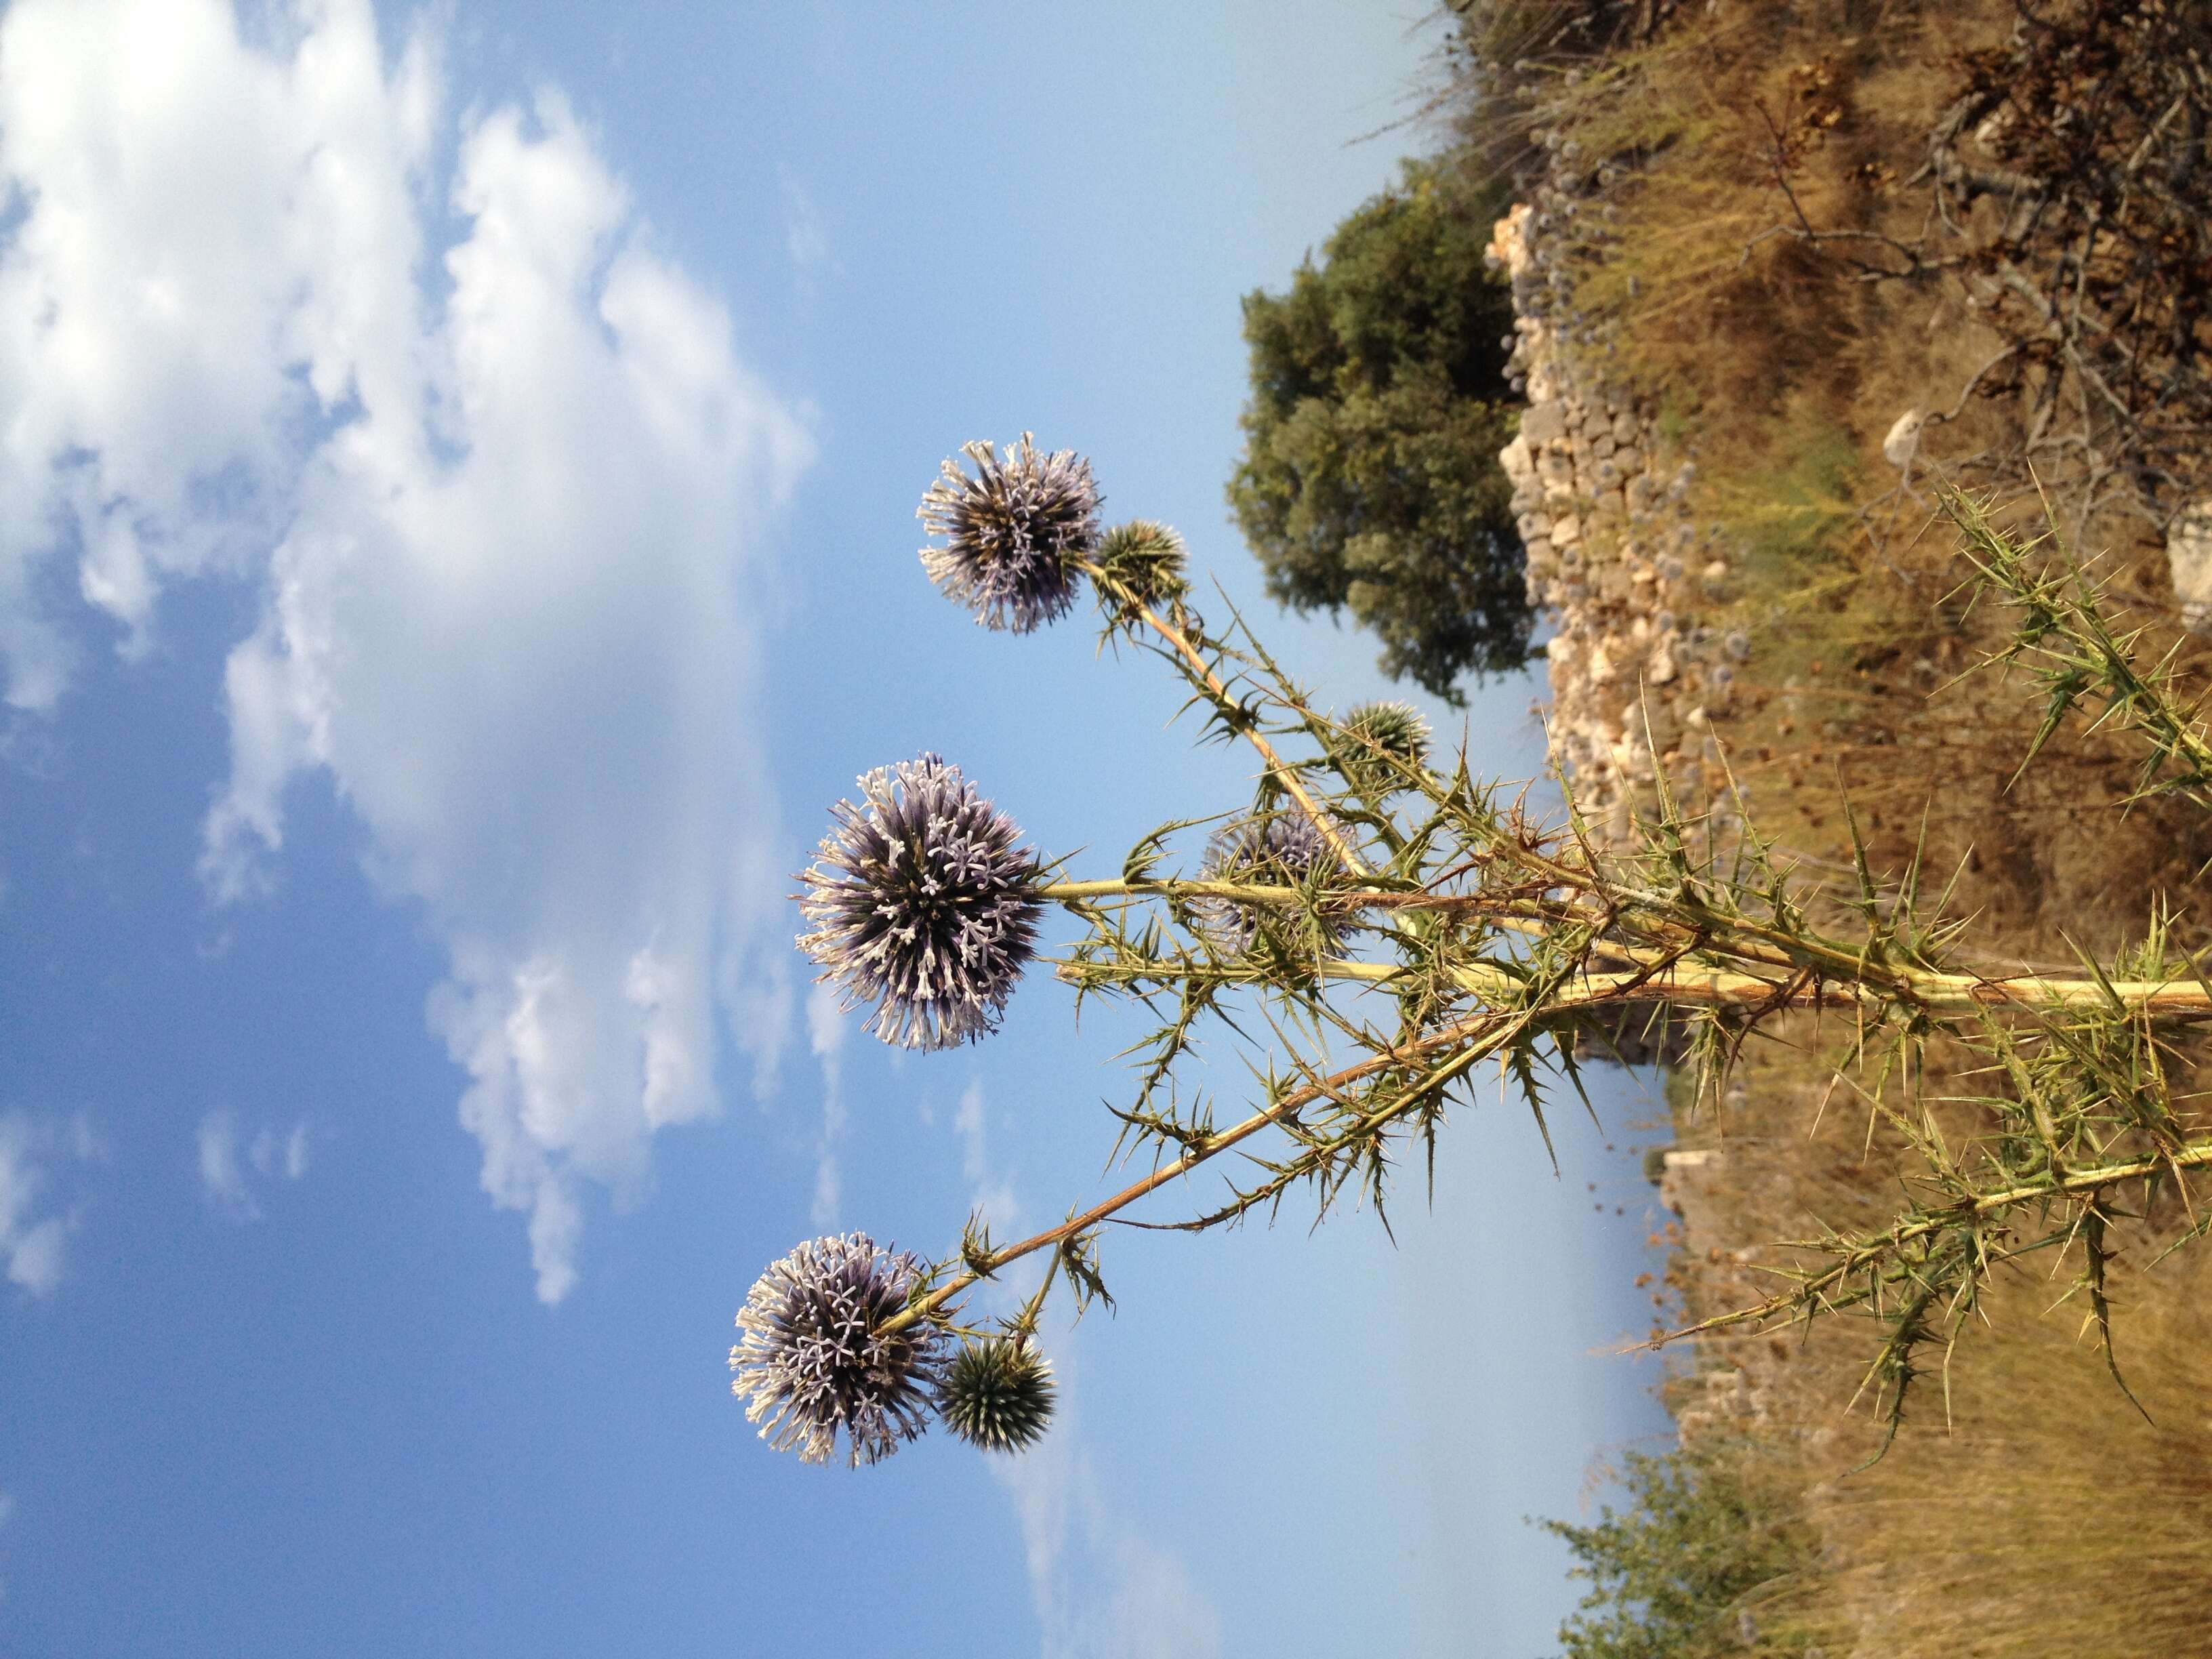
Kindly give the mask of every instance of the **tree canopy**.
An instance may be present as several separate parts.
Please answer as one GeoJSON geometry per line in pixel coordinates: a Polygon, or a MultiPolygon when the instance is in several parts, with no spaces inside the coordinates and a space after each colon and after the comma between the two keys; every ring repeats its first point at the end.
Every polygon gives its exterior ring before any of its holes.
{"type": "Polygon", "coordinates": [[[1505,380],[1513,317],[1508,284],[1483,261],[1493,203],[1435,162],[1407,161],[1401,181],[1360,206],[1330,236],[1319,266],[1309,256],[1280,295],[1256,290],[1243,301],[1243,331],[1251,351],[1245,454],[1227,489],[1231,507],[1265,573],[1268,594],[1303,611],[1346,609],[1382,640],[1382,668],[1456,703],[1459,678],[1512,671],[1526,662],[1531,623],[1508,482],[1495,457],[1514,432],[1517,410],[1505,380]]]}

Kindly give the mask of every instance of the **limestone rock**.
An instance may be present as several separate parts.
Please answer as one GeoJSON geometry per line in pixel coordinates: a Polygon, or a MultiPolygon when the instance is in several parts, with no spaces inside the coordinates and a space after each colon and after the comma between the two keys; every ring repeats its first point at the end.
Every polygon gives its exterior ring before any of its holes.
{"type": "Polygon", "coordinates": [[[1913,459],[1927,416],[1926,411],[1915,408],[1904,412],[1893,425],[1884,441],[1882,449],[1885,459],[1902,470],[1913,459]]]}
{"type": "Polygon", "coordinates": [[[2199,499],[2175,517],[2167,531],[2166,543],[2171,575],[2185,628],[2199,635],[2212,634],[2212,496],[2199,499]]]}
{"type": "Polygon", "coordinates": [[[1508,477],[1517,484],[1534,475],[1534,461],[1527,437],[1524,434],[1516,437],[1499,452],[1499,464],[1508,477]]]}
{"type": "Polygon", "coordinates": [[[1522,417],[1520,437],[1531,447],[1556,442],[1566,435],[1565,411],[1559,401],[1555,398],[1531,404],[1522,417]]]}

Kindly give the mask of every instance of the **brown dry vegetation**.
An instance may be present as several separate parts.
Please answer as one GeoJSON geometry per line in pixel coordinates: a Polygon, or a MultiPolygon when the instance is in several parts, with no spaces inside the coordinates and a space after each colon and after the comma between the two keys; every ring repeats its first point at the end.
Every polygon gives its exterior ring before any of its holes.
{"type": "MultiPolygon", "coordinates": [[[[1844,1409],[1862,1383],[1872,1332],[1846,1317],[1820,1323],[1809,1332],[1706,1338],[1673,1391],[1686,1437],[1749,1426],[1764,1458],[1810,1488],[1810,1511],[1826,1544],[1819,1571],[1796,1589],[1790,1608],[1798,1626],[1855,1630],[1864,1656],[2189,1656],[2212,1653],[2212,1624],[2201,1614],[2212,1553],[2212,1255],[2187,1249],[2154,1265],[2138,1245],[2124,1249],[2114,1280],[2118,1361],[2142,1411],[2114,1384],[2075,1285],[2082,1258],[2028,1258],[2009,1267],[1947,1364],[1915,1382],[1902,1433],[1877,1462],[1887,1432],[1869,1395],[1844,1409]]],[[[1763,1243],[1872,1219],[1913,1164],[1820,1062],[1835,1037],[1803,1030],[1804,1048],[1768,1043],[1747,1052],[1723,1110],[1684,1126],[1680,1146],[1710,1152],[1711,1162],[1668,1175],[1668,1195],[1683,1209],[1687,1247],[1676,1255],[1664,1309],[1698,1318],[1765,1292],[1790,1252],[1763,1243]]],[[[1972,1133],[1972,1112],[1953,1104],[1936,1109],[1954,1142],[1972,1133]]],[[[1936,1094],[1971,1092],[1975,1082],[1936,1073],[1936,1094]]]]}
{"type": "MultiPolygon", "coordinates": [[[[1935,869],[1960,872],[1959,902],[1989,917],[1999,951],[2045,958],[2069,954],[2068,940],[2108,950],[2142,925],[2149,893],[2187,888],[2212,842],[2192,807],[2120,808],[2135,757],[2120,746],[2077,737],[2015,783],[2037,716],[2021,690],[1963,672],[2002,639],[2004,617],[1969,602],[1966,568],[1929,495],[1882,457],[1882,441],[1906,410],[1936,410],[1914,471],[1963,465],[2018,445],[2033,392],[1992,399],[1963,394],[2005,343],[1954,273],[1868,281],[1849,243],[1808,242],[1792,229],[1842,224],[1903,240],[1926,230],[1928,196],[1905,185],[1926,156],[1929,131],[1967,75],[1967,55],[2004,39],[2014,9],[1987,0],[1916,6],[1829,1],[1805,5],[1730,3],[1601,58],[1546,92],[1534,119],[1620,169],[1578,262],[1574,304],[1601,337],[1608,373],[1658,406],[1668,431],[1700,469],[1692,503],[1736,554],[1720,624],[1742,626],[1754,644],[1735,715],[1718,728],[1762,829],[1814,857],[1838,858],[1848,846],[1841,800],[1856,808],[1877,865],[1897,869],[1920,850],[1935,869]]],[[[2062,494],[2051,505],[2154,653],[2179,633],[2160,548],[2136,514],[2111,508],[2077,514],[2062,494]]],[[[2000,522],[2037,524],[2043,501],[2015,489],[2000,522]]],[[[2193,675],[2206,659],[2191,641],[2183,658],[2193,675]]]]}
{"type": "MultiPolygon", "coordinates": [[[[1754,644],[1731,716],[1716,723],[1753,822],[1814,866],[1848,858],[1847,800],[1880,869],[1921,857],[1991,957],[2045,962],[2138,937],[2157,894],[2180,910],[2179,943],[2212,940],[2205,813],[2179,800],[2122,807],[2140,755],[2112,738],[2071,728],[2020,777],[2039,716],[2033,689],[1972,668],[2005,640],[2005,617],[1971,598],[1968,570],[1918,477],[2020,448],[2039,393],[2034,374],[2002,397],[1967,396],[2006,338],[1952,273],[1866,281],[1857,254],[1927,234],[1929,194],[1910,182],[1928,157],[1930,130],[2016,16],[2010,1],[1718,0],[1711,6],[1507,3],[1459,7],[1464,40],[1493,65],[1485,103],[1461,112],[1461,136],[1480,165],[1521,170],[1564,137],[1599,175],[1605,205],[1579,212],[1574,298],[1609,380],[1637,388],[1677,449],[1653,470],[1695,460],[1697,513],[1735,553],[1717,626],[1743,628],[1754,644]],[[1882,456],[1892,422],[1910,409],[1936,411],[1911,473],[1882,456]],[[1833,226],[1869,233],[1863,243],[1802,234],[1833,226]]],[[[1923,1377],[1887,1456],[1881,1413],[1851,1400],[1875,1341],[1869,1327],[1834,1317],[1808,1333],[1706,1338],[1670,1392],[1686,1437],[1748,1426],[1771,1467],[1807,1485],[1826,1549],[1791,1598],[1797,1628],[1857,1632],[1838,1655],[2212,1655],[2212,1249],[2198,1246],[2154,1265],[2140,1243],[2123,1249],[2113,1283],[2118,1357],[2142,1412],[2114,1383],[2074,1288],[2081,1255],[2014,1263],[1942,1374],[1923,1377]]],[[[1677,1146],[1715,1154],[1667,1176],[1685,1223],[1657,1316],[1694,1320],[1759,1299],[1790,1255],[1767,1242],[1870,1224],[1891,1213],[1914,1157],[1830,1064],[1850,1034],[1808,1029],[1747,1051],[1721,1105],[1676,1104],[1677,1146]]],[[[2141,515],[2058,489],[2050,505],[2068,543],[2089,556],[2147,656],[2179,643],[2184,687],[2203,690],[2208,653],[2179,630],[2161,550],[2141,515]]],[[[1934,1113],[1953,1146],[1972,1140],[1978,1109],[1954,1099],[1934,1113]]],[[[2045,506],[2031,489],[2002,495],[2001,521],[2042,527],[2045,506]]],[[[1936,1073],[1937,1096],[1970,1096],[1991,1084],[1936,1073]]]]}

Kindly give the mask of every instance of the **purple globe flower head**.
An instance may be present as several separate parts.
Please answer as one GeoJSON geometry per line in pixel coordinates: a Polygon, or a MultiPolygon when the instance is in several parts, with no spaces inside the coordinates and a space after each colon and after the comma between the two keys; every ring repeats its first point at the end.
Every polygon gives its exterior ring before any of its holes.
{"type": "Polygon", "coordinates": [[[871,772],[859,779],[863,800],[837,802],[815,864],[801,873],[800,908],[814,929],[799,938],[799,947],[845,992],[845,1007],[876,1005],[866,1028],[887,1043],[928,1051],[951,1047],[990,1032],[1033,951],[1042,904],[1039,862],[1018,846],[1019,830],[953,767],[931,753],[915,759],[871,772]]]}
{"type": "MultiPolygon", "coordinates": [[[[1200,880],[1296,886],[1319,872],[1336,872],[1342,865],[1317,824],[1301,810],[1290,808],[1232,821],[1211,836],[1198,872],[1200,880]]],[[[1224,948],[1241,952],[1255,942],[1265,907],[1224,899],[1202,898],[1192,902],[1201,931],[1224,948]]],[[[1328,918],[1322,925],[1329,945],[1340,945],[1350,929],[1349,919],[1328,918]]]]}
{"type": "Polygon", "coordinates": [[[868,1236],[858,1232],[808,1241],[769,1267],[753,1286],[736,1320],[744,1336],[730,1353],[733,1395],[749,1401],[745,1414],[776,1450],[797,1449],[805,1463],[825,1462],[845,1438],[849,1468],[874,1463],[927,1431],[933,1394],[941,1377],[943,1334],[923,1321],[886,1334],[883,1326],[903,1310],[924,1269],[915,1255],[878,1249],[868,1236]]]}
{"type": "Polygon", "coordinates": [[[974,611],[980,625],[1024,633],[1065,614],[1073,604],[1079,574],[1074,562],[1090,556],[1100,542],[1099,496],[1088,462],[1071,450],[1042,453],[1026,432],[1001,458],[987,441],[964,444],[962,451],[977,467],[973,478],[952,459],[943,462],[941,477],[926,492],[918,514],[929,534],[946,538],[946,544],[921,550],[926,572],[947,596],[974,611]]]}

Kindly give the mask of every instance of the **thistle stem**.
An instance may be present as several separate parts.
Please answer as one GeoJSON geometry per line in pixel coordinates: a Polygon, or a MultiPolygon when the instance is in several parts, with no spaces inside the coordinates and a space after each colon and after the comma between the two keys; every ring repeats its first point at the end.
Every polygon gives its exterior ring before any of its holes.
{"type": "Polygon", "coordinates": [[[987,1275],[1040,1249],[1053,1248],[1110,1218],[1126,1207],[1304,1106],[1337,1094],[1360,1078],[1437,1048],[1478,1042],[1486,1031],[1511,1023],[1497,1013],[1486,1012],[1429,1034],[1417,1042],[1378,1054],[1313,1084],[1297,1089],[1236,1125],[1191,1146],[1182,1156],[1054,1227],[989,1253],[982,1270],[966,1269],[885,1322],[881,1330],[888,1334],[930,1316],[987,1275]]]}
{"type": "MultiPolygon", "coordinates": [[[[2194,981],[2120,981],[2039,975],[2000,976],[1891,969],[1877,984],[1826,976],[1810,969],[1799,969],[1792,978],[1778,979],[1733,969],[1679,962],[1655,970],[1587,972],[1576,975],[1577,994],[1550,1006],[1559,1011],[1624,999],[1768,1011],[1787,1008],[1866,1008],[1893,1000],[1904,1000],[1924,1013],[1954,1016],[2005,1006],[2045,1012],[2083,1007],[2172,1018],[2212,1018],[2212,994],[2194,981]]],[[[1259,982],[1268,977],[1265,968],[1200,969],[1173,963],[1059,963],[1086,979],[1210,979],[1223,982],[1259,982]]],[[[1456,988],[1481,997],[1508,996],[1526,988],[1526,980],[1502,968],[1459,965],[1444,969],[1456,988]]],[[[1314,965],[1317,978],[1384,985],[1413,971],[1393,964],[1329,957],[1314,965]]]]}
{"type": "Polygon", "coordinates": [[[1318,806],[1295,769],[1285,763],[1256,725],[1243,717],[1239,706],[1182,629],[1161,617],[1150,605],[1134,601],[1134,612],[1176,653],[1189,673],[1224,711],[1233,711],[1232,724],[1261,755],[1270,773],[1293,798],[1346,870],[1363,876],[1369,869],[1344,836],[1336,823],[1318,806]]]}
{"type": "MultiPolygon", "coordinates": [[[[1111,879],[1052,882],[1039,890],[1043,897],[1057,902],[1077,902],[1110,897],[1185,896],[1294,907],[1304,902],[1307,896],[1297,887],[1200,879],[1164,878],[1135,880],[1111,879]]],[[[1478,909],[1497,905],[1498,901],[1480,896],[1352,889],[1326,890],[1322,901],[1331,908],[1478,909]]]]}
{"type": "Polygon", "coordinates": [[[2074,1197],[2160,1173],[2212,1165],[2212,1142],[2193,1142],[2170,1152],[2119,1162],[2064,1170],[2043,1181],[2016,1185],[1955,1201],[1879,1237],[1862,1242],[1834,1266],[1802,1281],[1798,1288],[1751,1307],[1733,1310],[1668,1334],[1662,1340],[1671,1341],[1748,1322],[1759,1324],[1784,1312],[1795,1312],[1816,1302],[1823,1293],[1899,1249],[1954,1227],[2024,1204],[2057,1197],[2074,1197]]]}

